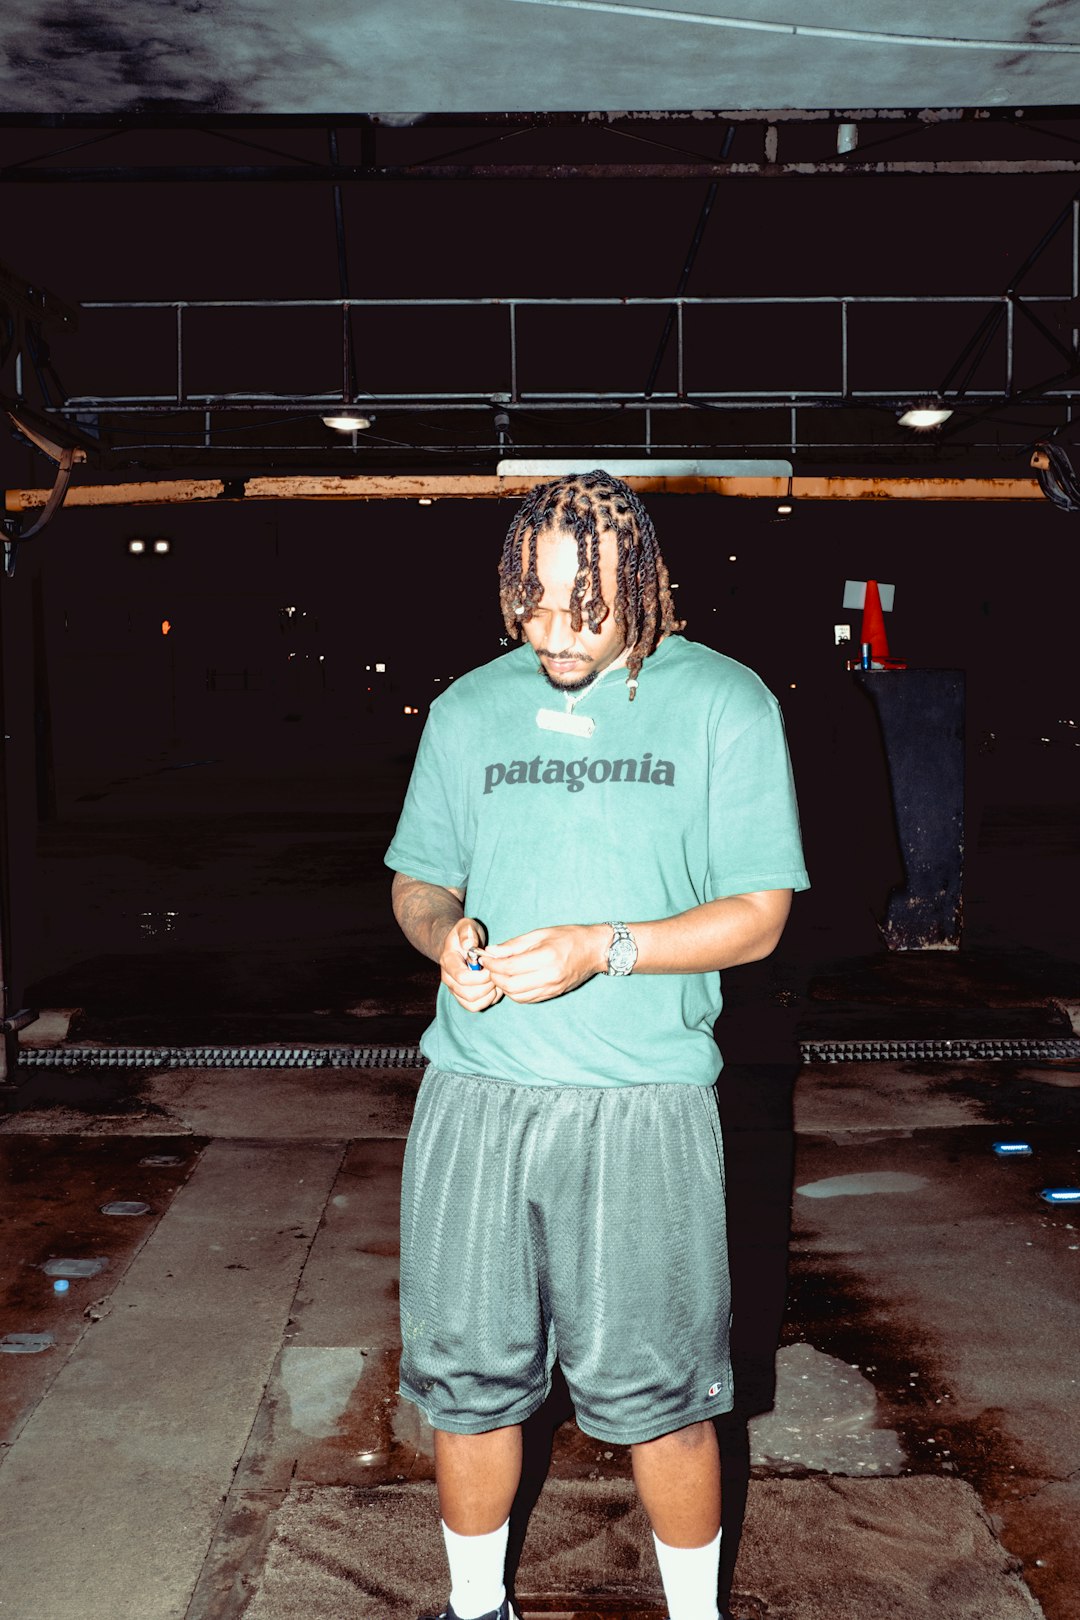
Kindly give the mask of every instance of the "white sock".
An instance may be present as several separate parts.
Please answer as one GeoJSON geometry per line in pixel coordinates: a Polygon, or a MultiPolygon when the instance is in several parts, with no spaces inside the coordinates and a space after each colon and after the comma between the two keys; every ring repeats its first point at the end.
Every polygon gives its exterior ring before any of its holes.
{"type": "Polygon", "coordinates": [[[504,1572],[509,1530],[509,1516],[503,1525],[491,1533],[467,1536],[452,1531],[445,1522],[441,1520],[451,1577],[450,1603],[459,1620],[475,1620],[499,1608],[505,1596],[504,1572]]]}
{"type": "Polygon", "coordinates": [[[721,1530],[713,1542],[699,1548],[674,1548],[662,1542],[652,1533],[668,1608],[669,1620],[719,1620],[717,1601],[721,1530]]]}

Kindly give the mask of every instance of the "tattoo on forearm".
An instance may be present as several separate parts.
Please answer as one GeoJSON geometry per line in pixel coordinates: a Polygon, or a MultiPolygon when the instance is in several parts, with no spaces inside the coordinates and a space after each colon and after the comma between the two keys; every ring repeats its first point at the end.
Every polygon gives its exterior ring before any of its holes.
{"type": "Polygon", "coordinates": [[[401,886],[395,896],[395,911],[398,922],[410,943],[432,960],[438,960],[446,933],[463,915],[463,904],[440,887],[416,881],[407,886],[401,886]]]}

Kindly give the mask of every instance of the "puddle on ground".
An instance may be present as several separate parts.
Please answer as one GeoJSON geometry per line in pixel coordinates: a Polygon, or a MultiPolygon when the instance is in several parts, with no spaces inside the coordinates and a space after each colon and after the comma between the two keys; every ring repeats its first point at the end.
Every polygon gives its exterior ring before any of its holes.
{"type": "Polygon", "coordinates": [[[290,1346],[283,1350],[280,1368],[281,1381],[289,1401],[290,1418],[293,1428],[310,1438],[323,1439],[338,1435],[341,1421],[366,1365],[364,1350],[351,1347],[316,1347],[290,1346]]]}
{"type": "Polygon", "coordinates": [[[1056,1069],[1049,1067],[1038,1069],[1019,1069],[1015,1078],[1019,1080],[1068,1089],[1080,1089],[1080,1072],[1075,1067],[1068,1069],[1056,1069]]]}
{"type": "Polygon", "coordinates": [[[884,1171],[879,1172],[855,1173],[831,1177],[798,1186],[795,1190],[806,1197],[821,1198],[850,1195],[869,1195],[914,1192],[928,1184],[928,1178],[908,1173],[884,1171]]]}
{"type": "Polygon", "coordinates": [[[49,1332],[34,1333],[22,1332],[14,1332],[0,1336],[0,1353],[21,1355],[36,1354],[52,1348],[55,1343],[55,1336],[49,1332]]]}
{"type": "Polygon", "coordinates": [[[811,1471],[860,1477],[899,1475],[906,1460],[896,1431],[878,1426],[878,1398],[873,1384],[860,1370],[803,1342],[781,1347],[776,1358],[777,1383],[774,1410],[750,1421],[751,1465],[767,1467],[771,1473],[811,1471]]]}
{"type": "Polygon", "coordinates": [[[833,1256],[811,1251],[792,1254],[787,1320],[799,1328],[800,1342],[809,1342],[871,1379],[876,1390],[881,1421],[895,1428],[908,1458],[902,1473],[956,1475],[969,1481],[991,1511],[1000,1510],[1002,1504],[1031,1492],[1033,1484],[1013,1439],[1004,1432],[1001,1413],[992,1408],[960,1416],[949,1380],[927,1336],[833,1256]]]}
{"type": "Polygon", "coordinates": [[[107,1268],[110,1262],[108,1257],[94,1257],[92,1258],[52,1258],[45,1262],[41,1268],[46,1275],[54,1278],[69,1279],[92,1278],[107,1268]]]}

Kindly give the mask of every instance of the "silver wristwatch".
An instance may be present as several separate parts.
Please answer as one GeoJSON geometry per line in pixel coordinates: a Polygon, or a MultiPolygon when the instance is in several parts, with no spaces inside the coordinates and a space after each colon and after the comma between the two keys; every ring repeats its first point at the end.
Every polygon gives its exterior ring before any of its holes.
{"type": "Polygon", "coordinates": [[[613,922],[608,925],[613,929],[613,939],[607,951],[608,976],[627,976],[632,970],[638,958],[638,948],[633,936],[624,924],[613,922]]]}

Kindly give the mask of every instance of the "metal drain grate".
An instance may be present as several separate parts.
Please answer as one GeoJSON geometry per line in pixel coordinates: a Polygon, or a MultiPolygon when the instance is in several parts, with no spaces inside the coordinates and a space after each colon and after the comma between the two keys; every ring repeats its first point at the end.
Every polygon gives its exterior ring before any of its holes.
{"type": "Polygon", "coordinates": [[[1080,1059],[1080,1038],[1064,1038],[864,1040],[808,1041],[800,1044],[804,1061],[811,1063],[895,1061],[919,1059],[933,1061],[1025,1059],[1043,1061],[1080,1059]]]}
{"type": "Polygon", "coordinates": [[[210,1046],[190,1047],[168,1046],[72,1046],[49,1048],[21,1048],[19,1055],[19,1068],[254,1068],[417,1068],[427,1064],[418,1047],[334,1046],[210,1046]]]}
{"type": "MultiPolygon", "coordinates": [[[[416,1046],[293,1046],[67,1046],[19,1049],[19,1068],[142,1069],[177,1068],[313,1068],[384,1069],[425,1067],[427,1061],[416,1046]]],[[[825,1040],[800,1042],[802,1058],[809,1063],[866,1062],[916,1060],[932,1061],[991,1060],[1080,1061],[1080,1038],[1062,1038],[879,1040],[825,1040]]]]}

